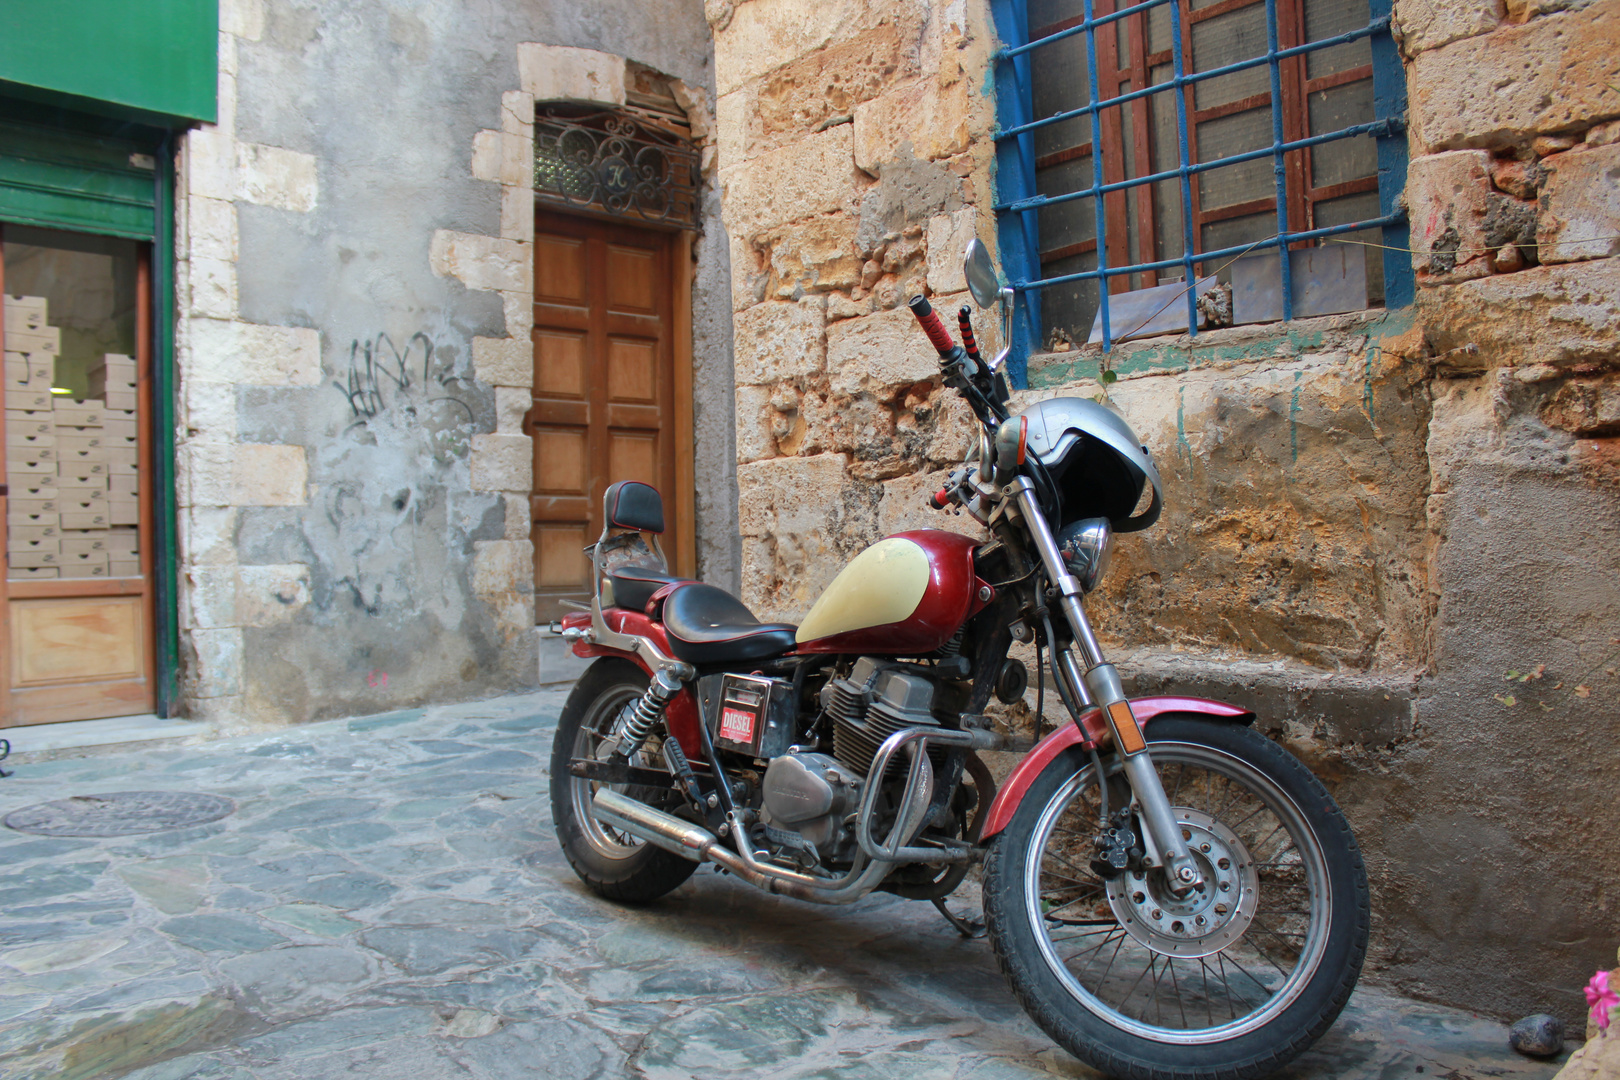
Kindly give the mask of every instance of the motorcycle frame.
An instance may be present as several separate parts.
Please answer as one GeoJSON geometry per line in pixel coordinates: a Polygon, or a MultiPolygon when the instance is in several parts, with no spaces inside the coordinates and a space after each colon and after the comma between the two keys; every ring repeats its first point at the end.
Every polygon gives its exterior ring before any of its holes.
{"type": "MultiPolygon", "coordinates": [[[[903,813],[882,841],[871,834],[880,782],[896,753],[909,752],[906,783],[899,805],[920,810],[928,801],[918,795],[933,782],[926,751],[929,743],[969,750],[1005,750],[1006,739],[979,729],[905,728],[888,737],[873,758],[857,818],[856,838],[862,855],[846,873],[824,879],[760,861],[746,842],[746,831],[730,823],[735,852],[726,849],[723,839],[707,829],[602,789],[593,807],[599,819],[692,860],[716,862],[765,890],[823,904],[850,903],[872,891],[898,865],[976,861],[1013,818],[1035,779],[1053,760],[1072,748],[1090,749],[1110,741],[1112,734],[1103,710],[1092,706],[1073,724],[1061,725],[1027,752],[993,796],[976,843],[933,847],[905,843],[918,821],[918,812],[903,813]]],[[[600,641],[582,613],[565,617],[561,631],[577,653],[589,657],[614,656],[633,662],[651,675],[656,669],[648,659],[667,658],[663,645],[652,636],[658,624],[633,616],[624,622],[645,622],[649,634],[609,630],[597,596],[590,617],[612,635],[609,642],[600,641]]],[[[1248,725],[1256,719],[1252,712],[1212,699],[1175,696],[1129,698],[1132,715],[1145,727],[1161,716],[1180,715],[1248,725]]],[[[700,750],[698,756],[714,774],[722,768],[700,750]]],[[[1072,673],[1058,670],[1057,678],[1072,678],[1072,673]]]]}
{"type": "MultiPolygon", "coordinates": [[[[887,738],[870,768],[855,831],[860,853],[849,871],[835,879],[817,877],[758,861],[740,821],[727,822],[746,876],[789,885],[809,899],[846,903],[881,883],[879,869],[912,862],[937,863],[970,859],[1006,827],[1039,770],[1073,745],[1095,750],[1109,735],[1143,823],[1151,859],[1162,864],[1173,892],[1182,895],[1201,884],[1203,876],[1190,852],[1147,747],[1142,723],[1168,710],[1235,721],[1253,714],[1223,703],[1201,699],[1127,698],[1118,671],[1106,660],[1084,610],[1084,590],[1063,559],[1029,475],[996,476],[998,491],[974,484],[975,495],[995,497],[995,510],[980,518],[981,497],[967,508],[986,525],[1022,525],[1022,534],[1031,541],[1072,638],[1072,648],[1050,640],[1054,675],[1069,691],[1064,704],[1077,714],[1029,753],[993,801],[978,848],[963,852],[910,845],[912,809],[923,786],[932,791],[933,773],[925,754],[929,742],[992,750],[1000,738],[988,732],[922,728],[903,729],[887,738]],[[894,754],[904,747],[911,754],[900,811],[887,839],[880,841],[870,834],[877,789],[894,754]],[[1174,709],[1156,707],[1165,700],[1178,703],[1174,709]]],[[[593,592],[588,628],[577,614],[565,617],[559,631],[579,655],[619,654],[634,661],[654,678],[676,678],[682,686],[669,711],[698,711],[690,685],[696,668],[673,658],[652,636],[659,624],[644,615],[648,636],[610,628],[601,605],[600,541],[592,550],[593,592]]],[[[603,787],[594,802],[601,818],[698,861],[717,858],[712,843],[688,844],[693,829],[717,840],[712,833],[648,806],[644,815],[625,805],[631,802],[603,787]]],[[[994,419],[1007,414],[963,385],[988,434],[994,419]]],[[[937,342],[946,370],[961,362],[962,350],[937,342]]],[[[671,734],[691,757],[687,733],[666,722],[671,734]]],[[[725,783],[719,760],[707,761],[718,783],[725,783]]],[[[694,718],[701,734],[707,721],[699,714],[694,718]]]]}

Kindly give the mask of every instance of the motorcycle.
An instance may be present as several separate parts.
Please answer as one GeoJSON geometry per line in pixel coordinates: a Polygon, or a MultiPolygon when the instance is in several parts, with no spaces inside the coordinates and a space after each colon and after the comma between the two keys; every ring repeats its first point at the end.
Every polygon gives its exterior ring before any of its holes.
{"type": "MultiPolygon", "coordinates": [[[[726,591],[669,573],[657,540],[665,525],[660,495],[648,485],[623,480],[606,489],[603,536],[590,549],[594,598],[550,627],[591,663],[568,697],[554,739],[551,795],[555,829],[568,861],[588,888],[609,899],[642,904],[673,890],[705,862],[766,891],[820,904],[848,904],[878,890],[932,902],[964,935],[983,931],[1019,1003],[1053,1040],[1106,1075],[1147,1080],[1257,1077],[1280,1068],[1328,1030],[1356,984],[1368,944],[1369,896],[1363,860],[1342,812],[1308,768],[1253,728],[1255,714],[1230,704],[1184,697],[1128,697],[1088,622],[1084,602],[1105,574],[1115,535],[1151,527],[1163,507],[1160,475],[1127,422],[1101,404],[1073,397],[1039,402],[1013,415],[1003,368],[1009,348],[990,360],[979,354],[967,306],[959,312],[960,346],[921,295],[910,306],[939,356],[944,384],[963,395],[980,425],[976,444],[929,504],[976,518],[988,540],[942,530],[903,531],[866,548],[841,571],[799,625],[762,622],[726,591]],[[991,700],[1023,702],[1029,669],[1009,652],[1014,641],[1034,645],[1039,725],[1048,667],[1068,721],[1037,742],[1000,729],[985,715],[991,700]],[[943,902],[976,864],[982,871],[983,926],[952,914],[943,902]],[[1024,754],[999,788],[979,754],[994,751],[1024,754]]],[[[965,261],[971,292],[981,310],[1000,303],[1004,341],[1010,341],[1015,297],[976,240],[965,261]]]]}

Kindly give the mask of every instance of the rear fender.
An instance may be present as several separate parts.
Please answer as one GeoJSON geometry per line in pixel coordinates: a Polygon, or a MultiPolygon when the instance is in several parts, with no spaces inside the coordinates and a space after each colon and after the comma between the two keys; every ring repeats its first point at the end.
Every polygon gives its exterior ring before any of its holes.
{"type": "MultiPolygon", "coordinates": [[[[684,686],[665,708],[666,727],[690,760],[706,761],[698,728],[700,712],[696,697],[691,686],[684,686]]],[[[669,645],[663,626],[649,618],[645,613],[609,607],[603,611],[604,620],[614,632],[647,637],[667,656],[669,645]]],[[[654,674],[641,656],[635,653],[600,645],[581,639],[572,645],[571,651],[580,658],[616,657],[630,661],[650,677],[654,674]]],[[[584,628],[590,626],[590,614],[583,612],[570,612],[561,619],[562,628],[584,628]]],[[[666,590],[661,590],[655,596],[662,595],[666,590]]]]}
{"type": "MultiPolygon", "coordinates": [[[[1000,788],[990,808],[982,834],[983,841],[987,842],[1007,826],[1034,780],[1048,764],[1063,752],[1082,743],[1086,733],[1073,723],[1064,723],[1033,748],[1022,760],[1000,788]]],[[[1255,714],[1232,705],[1208,699],[1177,697],[1148,697],[1131,699],[1131,710],[1145,730],[1156,717],[1167,715],[1186,715],[1247,725],[1255,721],[1255,714]]],[[[1103,722],[1099,711],[1094,709],[1081,716],[1087,728],[1100,728],[1103,722]]]]}

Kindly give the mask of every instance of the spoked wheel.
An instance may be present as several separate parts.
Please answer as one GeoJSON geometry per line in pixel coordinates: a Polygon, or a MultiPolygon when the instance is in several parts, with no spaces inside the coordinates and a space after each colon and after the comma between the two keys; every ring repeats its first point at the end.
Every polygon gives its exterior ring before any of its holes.
{"type": "MultiPolygon", "coordinates": [[[[626,902],[648,902],[674,889],[694,873],[697,864],[598,822],[591,814],[592,799],[600,784],[570,775],[569,764],[573,758],[595,758],[602,743],[613,733],[625,706],[640,697],[649,683],[647,675],[630,662],[616,658],[600,658],[589,667],[571,693],[558,721],[551,761],[551,797],[554,825],[564,853],[583,883],[602,896],[626,902]]],[[[612,785],[621,794],[665,809],[677,799],[672,787],[612,785]]],[[[666,771],[654,736],[632,762],[637,768],[666,771]]]]}
{"type": "MultiPolygon", "coordinates": [[[[1161,718],[1149,729],[1152,758],[1205,882],[1201,889],[1177,897],[1160,870],[1138,870],[1105,881],[1089,869],[1101,809],[1095,771],[1079,750],[1058,757],[1041,773],[991,851],[985,866],[985,905],[992,946],[1019,1000],[1048,1034],[1077,1056],[1111,1076],[1161,1080],[1264,1076],[1303,1051],[1332,1024],[1356,983],[1366,950],[1369,921],[1368,890],[1361,856],[1342,814],[1316,778],[1286,751],[1246,728],[1183,718],[1161,718]]],[[[1108,781],[1111,808],[1118,809],[1129,794],[1117,774],[1108,781]]]]}

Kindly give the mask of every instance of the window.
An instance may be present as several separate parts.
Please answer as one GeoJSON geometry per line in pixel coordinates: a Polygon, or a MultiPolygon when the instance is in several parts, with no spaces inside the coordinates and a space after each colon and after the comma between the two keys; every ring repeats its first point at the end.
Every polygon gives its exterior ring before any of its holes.
{"type": "Polygon", "coordinates": [[[1004,260],[1035,318],[1036,346],[1059,340],[1110,342],[1144,329],[1144,304],[1170,310],[1153,325],[1177,331],[1207,323],[1186,280],[1212,278],[1232,288],[1235,321],[1252,322],[1407,302],[1410,285],[1390,277],[1410,274],[1376,246],[1344,246],[1342,240],[1405,246],[1405,229],[1395,201],[1404,182],[1403,75],[1389,33],[1387,0],[1309,0],[1151,0],[1126,6],[1118,0],[998,0],[998,27],[1008,45],[998,55],[1000,210],[1004,260]],[[1150,298],[1125,295],[1160,287],[1150,298]]]}

